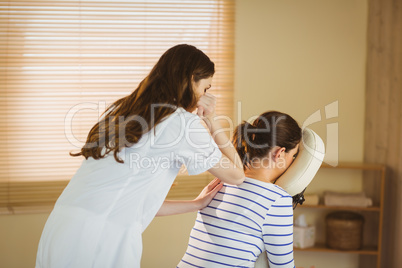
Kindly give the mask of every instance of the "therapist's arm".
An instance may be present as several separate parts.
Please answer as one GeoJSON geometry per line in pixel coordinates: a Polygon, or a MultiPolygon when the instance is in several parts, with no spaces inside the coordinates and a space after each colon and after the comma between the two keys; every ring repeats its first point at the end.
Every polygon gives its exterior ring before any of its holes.
{"type": "Polygon", "coordinates": [[[216,178],[207,185],[198,196],[198,197],[193,200],[165,200],[163,204],[155,216],[164,216],[175,215],[184,213],[197,211],[207,206],[212,200],[218,191],[222,188],[223,184],[220,180],[216,178]]]}
{"type": "Polygon", "coordinates": [[[242,162],[237,152],[221,125],[215,113],[216,99],[212,94],[206,93],[200,99],[197,104],[198,108],[197,114],[202,117],[210,131],[211,134],[215,142],[218,146],[222,153],[222,157],[218,163],[210,169],[208,171],[213,175],[222,181],[231,184],[239,185],[244,181],[245,177],[242,162]]]}

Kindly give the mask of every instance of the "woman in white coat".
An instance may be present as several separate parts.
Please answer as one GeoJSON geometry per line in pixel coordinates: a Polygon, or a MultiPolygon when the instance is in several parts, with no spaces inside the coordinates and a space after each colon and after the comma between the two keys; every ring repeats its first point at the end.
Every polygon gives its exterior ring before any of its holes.
{"type": "Polygon", "coordinates": [[[164,53],[149,74],[139,85],[133,93],[113,103],[100,120],[90,131],[86,143],[79,153],[72,155],[85,157],[81,166],[59,198],[44,228],[38,248],[36,267],[58,268],[63,267],[140,267],[142,248],[142,233],[156,215],[168,215],[197,210],[208,204],[214,194],[222,187],[219,181],[212,182],[197,199],[187,202],[163,202],[175,178],[184,163],[190,175],[208,171],[224,182],[236,185],[242,183],[245,177],[239,157],[215,118],[215,96],[205,92],[211,87],[214,70],[214,64],[203,52],[190,45],[177,45],[164,53]],[[218,133],[211,136],[206,128],[200,123],[204,120],[211,133],[218,133]],[[197,109],[197,115],[190,113],[197,109]]]}

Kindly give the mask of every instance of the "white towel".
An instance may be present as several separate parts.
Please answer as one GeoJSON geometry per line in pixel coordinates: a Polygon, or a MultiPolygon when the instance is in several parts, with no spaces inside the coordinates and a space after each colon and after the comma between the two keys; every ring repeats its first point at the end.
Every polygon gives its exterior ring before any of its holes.
{"type": "Polygon", "coordinates": [[[364,192],[352,193],[345,193],[326,191],[324,194],[324,204],[328,206],[339,206],[360,207],[367,207],[372,206],[373,203],[371,198],[366,197],[365,193],[364,192]]]}

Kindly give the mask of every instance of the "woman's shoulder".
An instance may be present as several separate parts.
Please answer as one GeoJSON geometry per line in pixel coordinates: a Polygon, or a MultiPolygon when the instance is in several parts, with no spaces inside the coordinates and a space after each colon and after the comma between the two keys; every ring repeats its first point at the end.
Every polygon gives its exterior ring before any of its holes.
{"type": "Polygon", "coordinates": [[[165,118],[155,127],[156,129],[156,133],[161,132],[162,132],[167,128],[173,129],[177,131],[181,129],[183,130],[193,128],[200,128],[200,126],[202,126],[201,120],[203,120],[197,115],[189,112],[184,109],[179,107],[176,111],[169,115],[165,118]]]}
{"type": "Polygon", "coordinates": [[[157,143],[172,143],[176,144],[181,141],[183,141],[186,137],[194,135],[193,133],[208,133],[206,129],[201,122],[201,118],[197,115],[188,112],[182,108],[177,108],[176,111],[169,115],[164,118],[160,123],[156,125],[154,130],[149,132],[149,135],[153,136],[153,141],[157,143]]]}
{"type": "Polygon", "coordinates": [[[288,196],[290,196],[284,189],[279,186],[275,184],[258,180],[252,178],[246,177],[245,181],[243,182],[242,187],[249,188],[259,189],[261,191],[266,191],[283,197],[288,196]]]}
{"type": "Polygon", "coordinates": [[[162,122],[171,121],[179,121],[177,122],[184,121],[182,122],[187,121],[185,122],[192,121],[200,121],[201,119],[198,115],[191,113],[187,111],[183,108],[182,107],[178,107],[174,112],[166,117],[166,118],[162,120],[162,122]]]}

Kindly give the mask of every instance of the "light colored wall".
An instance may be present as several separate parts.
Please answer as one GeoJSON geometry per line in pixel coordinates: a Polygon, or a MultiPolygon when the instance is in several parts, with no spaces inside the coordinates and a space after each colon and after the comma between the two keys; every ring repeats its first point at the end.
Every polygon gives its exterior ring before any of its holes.
{"type": "Polygon", "coordinates": [[[33,268],[35,264],[37,246],[45,223],[48,217],[48,213],[40,213],[36,214],[14,215],[0,215],[0,267],[9,268],[33,268]]]}
{"type": "MultiPolygon", "coordinates": [[[[236,117],[246,120],[268,110],[277,110],[290,114],[302,125],[312,114],[319,110],[321,114],[322,120],[310,125],[323,139],[328,149],[325,160],[333,164],[338,157],[340,161],[352,161],[361,162],[363,159],[365,75],[366,53],[367,0],[280,0],[237,0],[235,66],[235,100],[242,103],[236,117]],[[338,139],[333,135],[334,129],[327,134],[327,124],[338,124],[338,139]],[[330,104],[338,101],[338,116],[326,119],[335,109],[330,104]],[[324,110],[329,106],[331,111],[324,110]]],[[[295,266],[306,268],[328,268],[343,267],[347,268],[358,267],[358,256],[350,254],[295,252],[295,266]]],[[[336,188],[339,181],[336,174],[327,174],[335,177],[329,179],[315,178],[308,190],[318,192],[327,187],[336,188]]],[[[298,208],[295,212],[296,217],[301,213],[306,213],[309,224],[318,224],[317,228],[322,231],[322,220],[324,211],[319,215],[298,208]]],[[[359,191],[361,187],[361,178],[348,179],[346,191],[359,191]]],[[[324,238],[322,233],[317,238],[323,242],[324,238]]],[[[343,174],[343,176],[352,176],[352,174],[343,174]]]]}
{"type": "Polygon", "coordinates": [[[326,140],[326,124],[339,122],[339,158],[344,161],[361,161],[363,156],[364,96],[366,44],[367,5],[366,0],[305,0],[301,1],[291,0],[238,0],[236,20],[235,79],[236,101],[241,101],[241,116],[243,120],[267,110],[277,110],[288,113],[301,124],[316,111],[321,110],[323,120],[310,126],[326,140]],[[338,118],[326,120],[324,110],[326,106],[338,100],[338,118]]]}
{"type": "MultiPolygon", "coordinates": [[[[247,119],[264,111],[274,109],[288,113],[301,123],[317,110],[321,110],[323,120],[310,126],[328,142],[339,145],[339,159],[346,161],[363,161],[364,94],[366,42],[366,28],[367,6],[366,0],[236,0],[236,54],[235,78],[236,102],[241,100],[241,110],[238,120],[247,119]],[[326,127],[327,123],[338,123],[339,131],[339,142],[326,140],[326,127]],[[325,106],[338,100],[338,118],[325,119],[325,106]]],[[[189,214],[155,219],[144,234],[143,268],[166,267],[175,267],[184,252],[195,214],[189,214]]],[[[31,214],[33,215],[0,216],[0,266],[11,268],[33,267],[37,245],[47,214],[31,214]]],[[[298,267],[310,268],[310,266],[330,268],[331,263],[339,267],[355,267],[357,259],[353,256],[342,254],[322,254],[296,253],[295,259],[298,267]]],[[[328,160],[333,160],[337,154],[333,151],[328,160]]]]}

